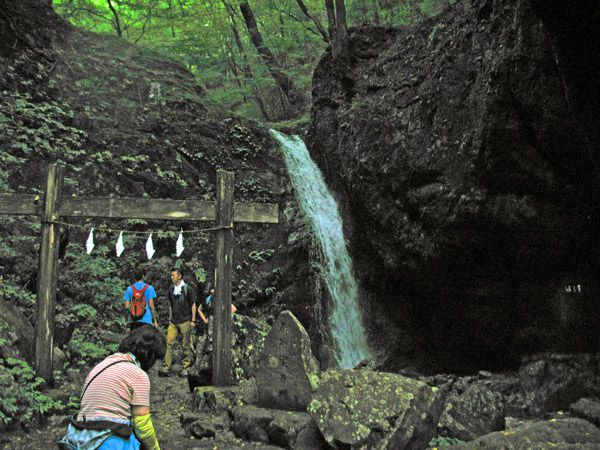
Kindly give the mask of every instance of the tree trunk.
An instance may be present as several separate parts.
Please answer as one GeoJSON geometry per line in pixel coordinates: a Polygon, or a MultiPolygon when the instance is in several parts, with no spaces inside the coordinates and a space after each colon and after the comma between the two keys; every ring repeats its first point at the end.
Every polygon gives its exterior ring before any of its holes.
{"type": "Polygon", "coordinates": [[[270,117],[267,110],[259,90],[257,86],[240,36],[237,27],[234,10],[226,0],[222,0],[223,3],[230,17],[232,33],[233,33],[237,48],[244,62],[243,68],[244,78],[251,86],[255,98],[263,116],[266,121],[270,121],[270,117]]]}
{"type": "Polygon", "coordinates": [[[114,20],[113,25],[119,37],[123,37],[122,36],[123,31],[120,23],[119,16],[113,5],[111,0],[107,0],[108,5],[113,14],[114,18],[114,20]]]}
{"type": "Polygon", "coordinates": [[[344,0],[335,0],[336,31],[336,38],[333,43],[333,53],[334,59],[347,54],[347,29],[346,14],[344,0]]]}
{"type": "Polygon", "coordinates": [[[327,13],[329,28],[329,32],[330,42],[333,43],[336,33],[335,7],[334,6],[333,0],[325,0],[326,9],[327,13]]]}
{"type": "Polygon", "coordinates": [[[378,4],[377,0],[372,0],[373,19],[375,25],[380,25],[380,18],[378,10],[378,4]]]}
{"type": "Polygon", "coordinates": [[[296,0],[301,10],[308,19],[312,21],[315,25],[317,29],[322,36],[325,42],[329,42],[329,36],[328,34],[322,25],[319,19],[310,15],[306,6],[302,0],[296,0]]]}
{"type": "Polygon", "coordinates": [[[250,37],[254,45],[268,69],[270,73],[285,96],[289,100],[294,88],[292,80],[283,72],[277,63],[273,54],[264,42],[261,34],[258,29],[256,21],[250,6],[247,1],[243,1],[239,5],[250,37]]]}

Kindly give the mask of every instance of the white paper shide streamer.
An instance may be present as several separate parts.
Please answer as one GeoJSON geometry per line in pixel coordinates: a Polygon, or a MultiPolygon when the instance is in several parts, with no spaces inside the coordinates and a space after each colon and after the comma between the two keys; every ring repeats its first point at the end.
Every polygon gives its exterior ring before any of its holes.
{"type": "Polygon", "coordinates": [[[152,234],[151,232],[146,243],[146,250],[147,256],[149,260],[151,259],[155,252],[155,250],[153,246],[152,238],[152,234]]]}
{"type": "Polygon", "coordinates": [[[120,257],[124,249],[123,233],[121,230],[116,246],[116,256],[119,257],[120,257]]]}
{"type": "Polygon", "coordinates": [[[184,249],[183,240],[183,234],[181,230],[180,233],[176,243],[176,256],[179,257],[182,253],[184,249]]]}
{"type": "Polygon", "coordinates": [[[93,231],[94,233],[94,228],[91,228],[89,235],[86,242],[86,250],[87,254],[91,254],[92,251],[94,247],[94,238],[93,231]]]}

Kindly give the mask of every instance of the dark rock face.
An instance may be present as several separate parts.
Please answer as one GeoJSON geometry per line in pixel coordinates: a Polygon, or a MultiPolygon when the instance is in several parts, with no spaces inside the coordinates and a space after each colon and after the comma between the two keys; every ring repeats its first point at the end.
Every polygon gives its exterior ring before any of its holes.
{"type": "Polygon", "coordinates": [[[0,305],[0,342],[4,342],[0,346],[0,358],[21,357],[31,362],[33,360],[34,338],[34,331],[27,319],[16,306],[8,302],[3,301],[0,305]]]}
{"type": "MultiPolygon", "coordinates": [[[[351,31],[349,59],[334,63],[327,53],[314,73],[312,124],[307,138],[310,149],[341,201],[373,345],[388,356],[384,368],[395,369],[410,362],[425,368],[434,361],[436,369],[465,370],[516,365],[521,355],[541,349],[597,350],[600,315],[592,300],[598,293],[598,200],[597,143],[598,115],[587,95],[597,99],[599,83],[576,75],[569,62],[577,61],[561,43],[566,34],[551,11],[539,16],[542,6],[523,0],[462,1],[438,17],[412,29],[361,28],[351,31]]],[[[600,33],[587,27],[589,39],[578,51],[595,55],[600,33]]],[[[578,18],[586,23],[596,23],[591,16],[578,18]]]]}

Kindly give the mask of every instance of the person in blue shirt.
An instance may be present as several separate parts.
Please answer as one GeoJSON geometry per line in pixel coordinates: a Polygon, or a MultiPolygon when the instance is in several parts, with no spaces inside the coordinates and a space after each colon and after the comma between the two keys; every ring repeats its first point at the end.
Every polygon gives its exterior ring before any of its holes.
{"type": "MultiPolygon", "coordinates": [[[[144,293],[146,301],[146,309],[142,318],[138,320],[133,320],[130,313],[130,302],[133,297],[133,290],[131,285],[126,290],[123,298],[124,304],[127,314],[128,322],[131,330],[132,330],[144,324],[153,325],[157,328],[159,327],[158,318],[155,307],[154,301],[157,297],[154,287],[149,284],[144,293]]],[[[142,290],[147,283],[144,282],[145,274],[143,271],[136,271],[134,275],[135,283],[132,285],[138,290],[142,290]]]]}

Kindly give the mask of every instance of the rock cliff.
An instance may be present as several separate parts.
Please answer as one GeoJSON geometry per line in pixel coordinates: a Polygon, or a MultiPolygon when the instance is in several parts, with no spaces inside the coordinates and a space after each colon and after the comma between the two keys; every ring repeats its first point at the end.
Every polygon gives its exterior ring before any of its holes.
{"type": "Polygon", "coordinates": [[[600,319],[594,300],[598,295],[598,205],[599,82],[589,74],[598,58],[598,10],[590,1],[567,7],[564,3],[517,0],[459,1],[440,16],[408,29],[364,27],[350,31],[350,56],[335,62],[327,52],[314,73],[312,118],[307,143],[342,203],[349,240],[362,288],[363,307],[373,343],[389,370],[411,363],[421,367],[431,365],[457,370],[515,365],[521,355],[544,349],[595,350],[599,344],[596,332],[600,319]]]}

